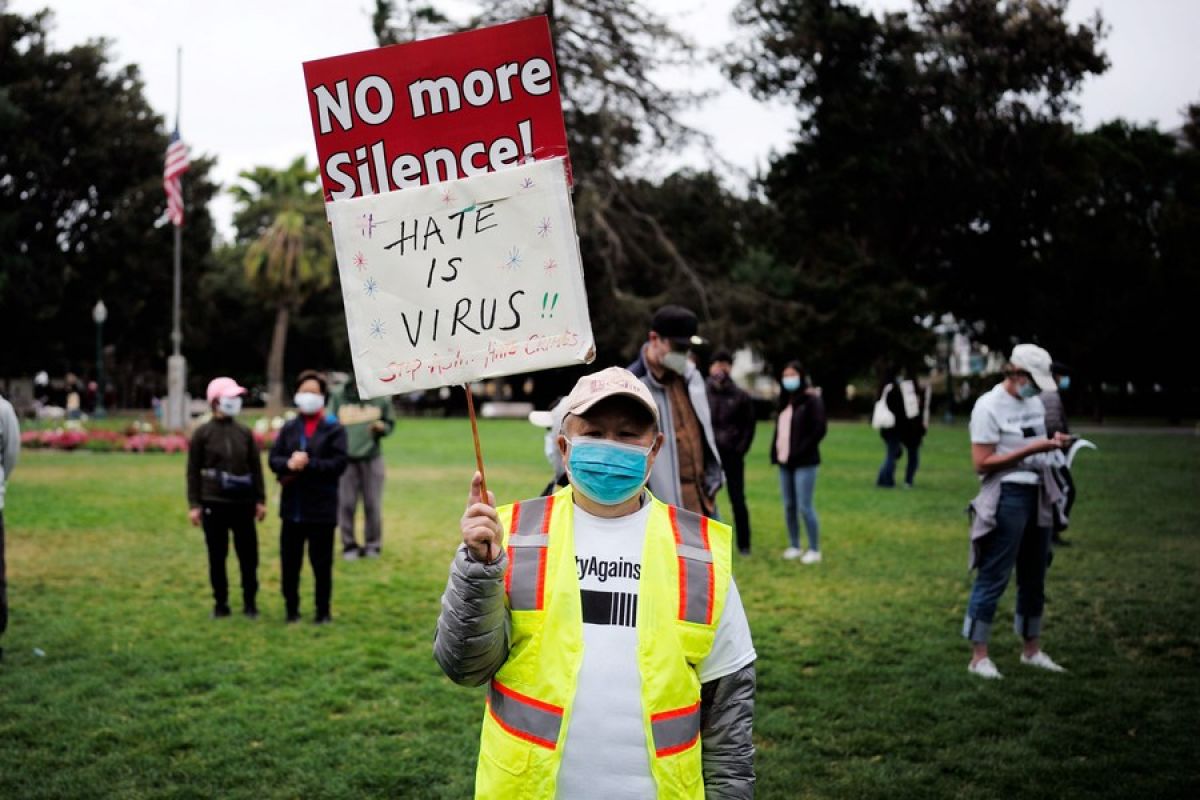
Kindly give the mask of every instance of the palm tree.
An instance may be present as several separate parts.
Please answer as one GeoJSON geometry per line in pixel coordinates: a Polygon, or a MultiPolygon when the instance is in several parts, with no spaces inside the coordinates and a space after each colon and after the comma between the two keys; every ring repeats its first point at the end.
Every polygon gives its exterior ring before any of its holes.
{"type": "Polygon", "coordinates": [[[267,364],[268,402],[273,409],[283,407],[283,379],[284,357],[290,318],[313,293],[326,289],[333,283],[335,272],[332,240],[328,228],[316,172],[307,168],[304,157],[299,157],[283,170],[260,166],[239,174],[245,185],[235,185],[230,190],[239,206],[234,219],[239,244],[246,245],[243,263],[248,283],[276,312],[267,364]]]}

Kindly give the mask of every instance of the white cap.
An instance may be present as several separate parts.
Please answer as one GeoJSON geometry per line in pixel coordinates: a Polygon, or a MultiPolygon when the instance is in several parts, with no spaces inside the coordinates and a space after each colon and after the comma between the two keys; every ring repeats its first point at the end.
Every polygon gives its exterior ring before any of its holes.
{"type": "Polygon", "coordinates": [[[1051,373],[1052,360],[1048,351],[1036,345],[1030,344],[1018,344],[1013,349],[1009,361],[1013,366],[1030,374],[1038,388],[1044,391],[1053,391],[1057,389],[1057,384],[1051,373]]]}

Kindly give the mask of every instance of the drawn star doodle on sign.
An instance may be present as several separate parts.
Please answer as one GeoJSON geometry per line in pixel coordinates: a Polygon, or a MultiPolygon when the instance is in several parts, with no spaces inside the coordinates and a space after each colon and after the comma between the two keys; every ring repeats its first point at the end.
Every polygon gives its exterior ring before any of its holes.
{"type": "Polygon", "coordinates": [[[545,216],[537,226],[537,236],[544,238],[548,236],[551,230],[552,226],[551,220],[545,216]]]}
{"type": "Polygon", "coordinates": [[[387,220],[374,221],[373,213],[367,213],[360,216],[360,227],[362,235],[367,238],[371,238],[374,230],[387,220]]]}
{"type": "Polygon", "coordinates": [[[534,180],[530,177],[525,177],[520,186],[521,189],[529,189],[535,186],[534,180]]]}
{"type": "Polygon", "coordinates": [[[515,246],[510,249],[503,267],[506,269],[515,269],[519,267],[522,261],[522,257],[518,248],[515,246]]]}
{"type": "Polygon", "coordinates": [[[385,324],[382,320],[376,319],[370,323],[370,335],[375,338],[381,338],[386,334],[385,324]]]}
{"type": "Polygon", "coordinates": [[[363,290],[366,295],[373,298],[378,290],[378,284],[373,277],[369,277],[363,284],[363,290]]]}
{"type": "Polygon", "coordinates": [[[360,272],[367,267],[367,259],[361,251],[355,253],[353,260],[353,264],[360,272]]]}
{"type": "Polygon", "coordinates": [[[557,263],[554,258],[550,258],[545,261],[544,267],[545,271],[549,272],[557,268],[557,263]]]}
{"type": "Polygon", "coordinates": [[[454,200],[452,193],[450,189],[444,189],[441,196],[441,201],[444,205],[449,206],[454,200]]]}

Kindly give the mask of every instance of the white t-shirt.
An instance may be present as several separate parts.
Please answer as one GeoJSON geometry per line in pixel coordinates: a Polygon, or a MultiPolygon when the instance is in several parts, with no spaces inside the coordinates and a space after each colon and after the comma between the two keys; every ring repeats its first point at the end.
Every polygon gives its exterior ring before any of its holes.
{"type": "MultiPolygon", "coordinates": [[[[1037,396],[1025,399],[1011,396],[1002,382],[978,399],[972,412],[969,429],[971,442],[977,444],[996,444],[996,455],[1002,455],[1021,449],[1033,440],[1046,438],[1045,413],[1043,403],[1037,396]]],[[[1028,469],[1019,469],[1001,478],[1002,482],[1037,484],[1040,480],[1039,474],[1028,469]]],[[[1037,467],[1047,462],[1049,456],[1043,452],[1025,457],[1018,466],[1037,467]]]]}
{"type": "MultiPolygon", "coordinates": [[[[649,502],[634,514],[612,520],[591,515],[577,505],[573,508],[576,561],[582,594],[584,651],[557,783],[557,798],[599,797],[609,800],[656,797],[642,719],[640,676],[637,663],[636,610],[644,535],[651,508],[649,502]]],[[[735,583],[731,582],[710,655],[699,665],[698,674],[702,683],[728,675],[752,663],[756,657],[744,611],[735,583]]]]}

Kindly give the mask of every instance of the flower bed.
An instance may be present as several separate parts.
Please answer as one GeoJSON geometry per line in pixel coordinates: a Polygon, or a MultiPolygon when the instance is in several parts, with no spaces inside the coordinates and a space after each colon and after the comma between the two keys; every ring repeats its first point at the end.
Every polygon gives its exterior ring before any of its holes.
{"type": "MultiPolygon", "coordinates": [[[[24,431],[21,436],[22,447],[28,449],[83,450],[93,452],[168,453],[187,453],[190,439],[184,434],[156,432],[151,425],[143,423],[132,424],[123,432],[102,429],[88,430],[77,424],[69,424],[65,427],[43,430],[24,431]]],[[[251,430],[260,450],[270,449],[279,428],[274,423],[263,420],[264,424],[256,424],[251,430]]]]}

